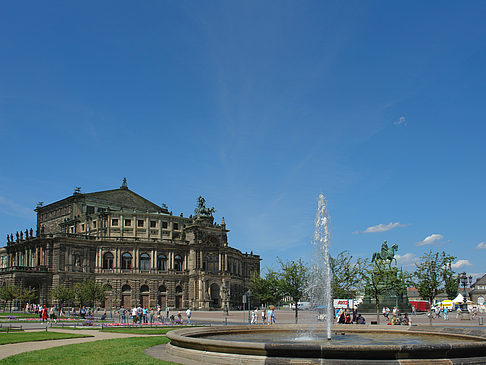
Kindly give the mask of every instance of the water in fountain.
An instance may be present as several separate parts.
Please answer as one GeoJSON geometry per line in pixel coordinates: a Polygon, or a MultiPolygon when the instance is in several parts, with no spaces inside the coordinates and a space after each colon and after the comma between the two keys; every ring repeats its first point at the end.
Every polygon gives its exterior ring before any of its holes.
{"type": "Polygon", "coordinates": [[[329,258],[329,242],[328,219],[326,207],[326,201],[324,196],[320,193],[318,201],[318,208],[315,220],[315,228],[313,244],[316,251],[311,268],[307,292],[312,303],[318,307],[323,307],[326,312],[326,321],[327,339],[331,340],[331,326],[334,318],[332,313],[331,300],[332,296],[331,285],[331,272],[329,258]]]}

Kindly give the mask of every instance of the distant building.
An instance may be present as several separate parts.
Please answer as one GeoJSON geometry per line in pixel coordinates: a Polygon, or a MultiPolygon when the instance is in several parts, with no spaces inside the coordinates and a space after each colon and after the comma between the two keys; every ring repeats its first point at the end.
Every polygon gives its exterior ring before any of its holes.
{"type": "Polygon", "coordinates": [[[6,247],[0,248],[0,285],[16,284],[23,287],[36,289],[39,303],[52,303],[48,292],[59,284],[70,286],[84,279],[93,279],[108,288],[105,308],[124,306],[129,307],[140,304],[150,307],[159,306],[180,309],[189,307],[195,309],[221,309],[226,304],[233,306],[241,305],[243,295],[247,291],[251,272],[260,272],[260,257],[251,253],[244,253],[228,245],[227,230],[224,218],[220,224],[215,223],[212,215],[214,209],[206,208],[204,199],[200,197],[194,216],[186,217],[173,215],[164,204],[158,206],[128,189],[125,179],[120,189],[83,194],[78,187],[72,196],[44,206],[40,202],[35,210],[37,214],[37,229],[9,235],[6,247]]]}
{"type": "Polygon", "coordinates": [[[471,300],[474,304],[483,305],[485,304],[486,294],[486,274],[480,278],[476,280],[474,284],[471,285],[471,287],[470,296],[471,300]]]}

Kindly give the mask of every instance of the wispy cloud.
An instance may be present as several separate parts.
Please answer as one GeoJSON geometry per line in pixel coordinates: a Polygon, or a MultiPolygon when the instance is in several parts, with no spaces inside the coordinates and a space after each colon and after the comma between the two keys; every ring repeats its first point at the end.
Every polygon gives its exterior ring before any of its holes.
{"type": "Polygon", "coordinates": [[[398,222],[391,222],[387,224],[380,224],[366,228],[362,233],[372,233],[383,232],[388,231],[397,227],[401,227],[406,226],[406,224],[402,224],[398,222]]]}
{"type": "Polygon", "coordinates": [[[441,240],[445,237],[444,236],[440,234],[432,234],[428,236],[424,239],[425,240],[416,243],[417,246],[431,245],[435,243],[436,244],[441,240]]]}
{"type": "Polygon", "coordinates": [[[394,125],[402,125],[406,126],[408,124],[405,117],[403,116],[401,116],[398,120],[394,122],[394,125]]]}
{"type": "Polygon", "coordinates": [[[411,253],[407,253],[403,255],[396,254],[395,256],[397,260],[397,264],[401,266],[411,266],[417,262],[418,261],[418,257],[415,254],[411,253]]]}
{"type": "Polygon", "coordinates": [[[463,259],[461,259],[451,265],[452,268],[455,269],[459,269],[466,266],[472,266],[472,265],[469,260],[463,259]]]}
{"type": "Polygon", "coordinates": [[[33,214],[33,209],[31,208],[27,208],[11,200],[4,197],[0,196],[0,211],[5,214],[18,217],[27,217],[31,218],[33,214]]]}
{"type": "Polygon", "coordinates": [[[482,241],[484,242],[480,242],[477,246],[476,248],[479,249],[486,249],[486,242],[482,241]]]}

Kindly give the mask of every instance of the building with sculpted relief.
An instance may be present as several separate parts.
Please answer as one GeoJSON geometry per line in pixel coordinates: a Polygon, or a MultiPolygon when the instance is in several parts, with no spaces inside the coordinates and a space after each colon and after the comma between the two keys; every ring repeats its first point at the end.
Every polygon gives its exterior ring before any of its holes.
{"type": "Polygon", "coordinates": [[[226,303],[230,307],[241,306],[243,296],[248,289],[250,276],[253,271],[260,272],[260,257],[251,253],[244,253],[228,245],[228,231],[223,217],[222,223],[216,223],[212,215],[215,209],[206,207],[204,198],[199,197],[195,214],[188,217],[172,214],[164,203],[159,206],[129,190],[125,178],[122,186],[118,189],[83,194],[78,187],[72,196],[47,205],[39,204],[35,210],[37,214],[37,229],[8,235],[6,247],[0,248],[0,285],[14,284],[37,290],[39,303],[52,304],[49,291],[60,284],[70,286],[85,279],[93,279],[107,287],[105,308],[124,306],[131,307],[140,304],[150,307],[190,308],[195,309],[222,309],[226,303]]]}

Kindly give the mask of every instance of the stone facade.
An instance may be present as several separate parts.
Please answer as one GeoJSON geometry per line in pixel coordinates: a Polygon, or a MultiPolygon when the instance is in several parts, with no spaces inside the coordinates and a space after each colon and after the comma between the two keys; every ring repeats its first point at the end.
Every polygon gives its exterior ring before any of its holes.
{"type": "Polygon", "coordinates": [[[149,307],[159,306],[180,309],[189,307],[195,309],[222,309],[226,303],[231,307],[241,306],[243,294],[247,291],[251,272],[260,272],[260,257],[251,253],[244,253],[228,245],[227,229],[224,220],[218,225],[208,209],[189,217],[173,215],[164,204],[160,207],[129,190],[125,182],[119,189],[83,194],[77,189],[72,196],[45,206],[39,204],[37,208],[37,225],[36,234],[26,232],[22,237],[9,237],[6,247],[0,248],[0,285],[13,284],[36,289],[39,295],[39,302],[50,304],[49,291],[60,283],[69,286],[84,279],[93,279],[108,288],[105,308],[124,306],[131,307],[140,303],[149,307]]]}
{"type": "Polygon", "coordinates": [[[485,302],[486,296],[486,274],[479,278],[477,279],[475,283],[471,285],[470,297],[473,304],[484,305],[486,304],[485,302]]]}

